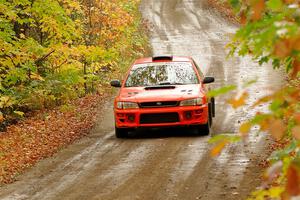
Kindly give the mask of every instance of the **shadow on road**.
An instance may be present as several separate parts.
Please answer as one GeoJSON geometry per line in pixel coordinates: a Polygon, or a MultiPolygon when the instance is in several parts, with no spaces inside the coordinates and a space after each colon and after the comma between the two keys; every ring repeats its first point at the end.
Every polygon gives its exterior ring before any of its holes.
{"type": "Polygon", "coordinates": [[[133,131],[129,133],[129,139],[157,139],[175,137],[204,137],[200,135],[199,135],[195,129],[196,128],[154,128],[150,129],[144,129],[133,131]]]}

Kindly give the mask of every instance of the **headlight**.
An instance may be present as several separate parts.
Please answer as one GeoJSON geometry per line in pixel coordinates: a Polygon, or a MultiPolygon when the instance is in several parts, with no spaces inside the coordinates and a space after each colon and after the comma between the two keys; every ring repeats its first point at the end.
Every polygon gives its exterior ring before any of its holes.
{"type": "Polygon", "coordinates": [[[203,103],[203,102],[202,98],[194,98],[196,99],[192,99],[184,100],[180,102],[180,106],[191,106],[202,105],[203,103]]]}
{"type": "Polygon", "coordinates": [[[117,102],[117,108],[120,109],[134,109],[139,108],[138,104],[134,102],[117,102]]]}

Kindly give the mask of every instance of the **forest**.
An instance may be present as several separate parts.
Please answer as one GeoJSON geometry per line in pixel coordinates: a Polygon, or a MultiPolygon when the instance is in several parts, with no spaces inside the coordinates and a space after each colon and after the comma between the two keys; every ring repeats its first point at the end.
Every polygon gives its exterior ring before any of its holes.
{"type": "Polygon", "coordinates": [[[98,93],[102,86],[108,83],[108,76],[112,73],[119,73],[124,66],[132,61],[132,59],[143,54],[146,39],[143,33],[143,26],[137,8],[137,0],[86,0],[80,1],[62,0],[0,0],[0,50],[0,115],[1,129],[23,117],[27,113],[33,110],[38,110],[64,104],[73,99],[84,96],[89,93],[98,93]]]}

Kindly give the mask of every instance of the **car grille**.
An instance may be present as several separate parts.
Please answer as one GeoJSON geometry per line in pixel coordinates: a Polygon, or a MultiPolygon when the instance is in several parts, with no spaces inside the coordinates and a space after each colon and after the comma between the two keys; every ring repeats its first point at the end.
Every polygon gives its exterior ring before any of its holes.
{"type": "Polygon", "coordinates": [[[140,124],[147,124],[164,123],[172,123],[179,122],[179,117],[178,113],[156,113],[152,114],[141,114],[140,117],[140,124]]]}
{"type": "Polygon", "coordinates": [[[176,101],[157,101],[153,102],[143,102],[139,104],[140,106],[140,108],[151,108],[166,107],[173,107],[178,106],[178,103],[180,102],[176,101]]]}

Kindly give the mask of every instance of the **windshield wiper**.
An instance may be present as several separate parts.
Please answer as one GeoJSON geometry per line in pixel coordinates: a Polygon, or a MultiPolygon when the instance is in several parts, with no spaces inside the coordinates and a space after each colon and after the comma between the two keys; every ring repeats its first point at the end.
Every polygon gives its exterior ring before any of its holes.
{"type": "Polygon", "coordinates": [[[157,85],[185,85],[183,83],[175,82],[161,82],[157,85]]]}

